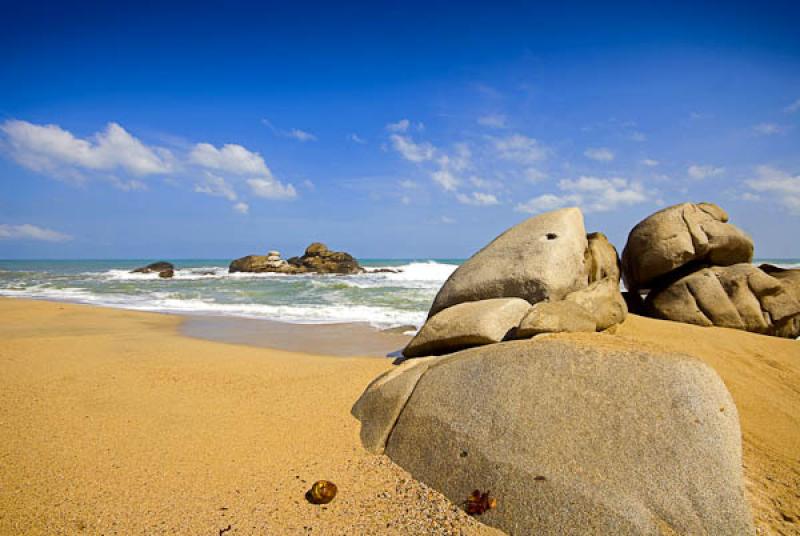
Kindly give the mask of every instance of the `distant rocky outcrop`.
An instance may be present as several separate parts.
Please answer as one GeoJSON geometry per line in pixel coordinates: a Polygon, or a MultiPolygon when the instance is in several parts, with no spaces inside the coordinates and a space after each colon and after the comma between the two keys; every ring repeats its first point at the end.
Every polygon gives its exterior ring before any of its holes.
{"type": "Polygon", "coordinates": [[[232,261],[229,267],[229,272],[252,272],[261,273],[266,272],[290,274],[315,273],[346,274],[362,273],[363,269],[350,254],[343,252],[330,251],[323,243],[315,242],[306,248],[304,255],[286,260],[281,257],[279,251],[271,251],[266,255],[250,255],[232,261]]]}
{"type": "Polygon", "coordinates": [[[445,494],[453,502],[460,505],[476,487],[490,490],[500,506],[480,519],[511,534],[698,534],[737,535],[754,533],[744,493],[739,422],[736,407],[723,382],[710,367],[691,357],[645,350],[613,338],[597,346],[593,340],[537,338],[474,348],[446,356],[409,360],[372,382],[351,411],[361,422],[361,441],[370,452],[386,454],[415,477],[445,494]]]}
{"type": "Polygon", "coordinates": [[[548,332],[605,330],[623,321],[628,308],[620,292],[620,274],[619,259],[615,248],[602,233],[586,234],[581,211],[576,208],[567,208],[532,217],[506,231],[460,266],[443,285],[433,302],[428,319],[403,352],[406,357],[443,354],[474,346],[496,343],[517,338],[525,338],[548,332]],[[542,305],[532,311],[533,305],[542,305]]]}
{"type": "Polygon", "coordinates": [[[131,273],[158,273],[160,278],[173,278],[175,268],[173,264],[163,261],[158,262],[152,263],[146,266],[137,268],[131,271],[131,273]]]}
{"type": "Polygon", "coordinates": [[[641,313],[658,318],[706,326],[720,326],[770,335],[794,338],[800,335],[800,271],[786,270],[770,265],[756,267],[751,264],[754,244],[748,235],[728,222],[728,214],[720,207],[710,203],[684,203],[658,211],[637,224],[630,233],[622,257],[623,278],[630,292],[626,297],[629,304],[635,304],[641,313]],[[641,289],[649,291],[643,305],[639,305],[639,293],[641,289]]]}

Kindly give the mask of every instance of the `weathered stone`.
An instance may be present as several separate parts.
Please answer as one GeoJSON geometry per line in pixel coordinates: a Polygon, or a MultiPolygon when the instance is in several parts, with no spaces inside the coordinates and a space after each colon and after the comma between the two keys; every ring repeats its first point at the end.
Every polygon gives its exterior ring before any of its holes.
{"type": "Polygon", "coordinates": [[[229,267],[229,273],[242,272],[249,272],[260,273],[267,272],[286,273],[290,274],[300,272],[295,267],[290,265],[284,260],[271,260],[268,256],[254,255],[250,255],[232,261],[229,267]]]}
{"type": "Polygon", "coordinates": [[[281,259],[278,251],[269,251],[267,256],[252,255],[236,259],[230,264],[229,272],[269,272],[290,274],[315,273],[354,274],[364,271],[355,259],[347,253],[331,251],[323,243],[313,243],[306,248],[305,254],[301,257],[294,257],[287,260],[281,259]]]}
{"type": "Polygon", "coordinates": [[[131,273],[157,273],[159,277],[165,279],[173,277],[175,268],[173,264],[165,261],[160,261],[158,262],[152,263],[146,266],[137,268],[131,271],[131,273]]]}
{"type": "Polygon", "coordinates": [[[800,302],[800,269],[787,269],[768,264],[762,264],[758,267],[769,275],[779,280],[784,288],[789,292],[800,302]]]}
{"type": "Polygon", "coordinates": [[[497,298],[472,302],[460,303],[431,316],[403,351],[403,356],[412,357],[449,353],[469,347],[500,342],[506,338],[512,330],[515,330],[530,307],[528,302],[519,298],[497,298]]]}
{"type": "Polygon", "coordinates": [[[593,283],[586,288],[573,292],[564,297],[564,301],[571,302],[581,306],[593,315],[596,323],[597,330],[604,330],[623,321],[627,313],[627,305],[621,294],[618,280],[606,278],[593,283]]]}
{"type": "Polygon", "coordinates": [[[516,333],[516,338],[528,338],[541,333],[568,332],[594,332],[596,328],[596,322],[594,316],[581,306],[569,301],[558,301],[556,302],[540,302],[533,305],[521,321],[516,333]]]}
{"type": "Polygon", "coordinates": [[[587,243],[588,241],[587,253],[588,282],[591,283],[607,278],[619,282],[620,278],[620,263],[616,248],[609,242],[607,237],[603,233],[597,232],[587,234],[587,243]]]}
{"type": "Polygon", "coordinates": [[[587,249],[587,240],[581,211],[576,208],[567,208],[535,216],[507,230],[460,266],[443,285],[436,297],[429,313],[430,316],[459,303],[504,297],[518,297],[533,303],[547,300],[554,301],[560,299],[570,292],[583,288],[587,285],[587,270],[585,257],[587,249]]]}
{"type": "Polygon", "coordinates": [[[367,451],[378,454],[383,453],[387,439],[402,409],[411,395],[418,380],[427,369],[432,360],[441,359],[438,357],[428,357],[408,360],[381,375],[371,382],[352,409],[350,413],[362,422],[360,433],[362,443],[367,451]]]}
{"type": "Polygon", "coordinates": [[[174,270],[172,269],[168,269],[158,272],[159,279],[160,278],[165,279],[172,278],[174,275],[174,270]]]}
{"type": "Polygon", "coordinates": [[[646,307],[649,314],[658,318],[705,326],[719,326],[765,334],[793,338],[800,335],[800,301],[782,285],[781,281],[747,262],[731,266],[704,268],[685,276],[662,288],[650,292],[646,301],[646,307]]]}
{"type": "MultiPolygon", "coordinates": [[[[474,489],[491,490],[499,506],[480,519],[511,534],[583,535],[588,534],[642,535],[679,534],[741,535],[754,533],[744,495],[739,424],[736,408],[722,381],[706,364],[687,356],[649,352],[623,341],[596,346],[594,336],[569,335],[567,339],[557,335],[471,349],[428,362],[419,380],[408,378],[401,393],[412,393],[404,406],[399,395],[393,398],[392,408],[402,407],[396,423],[382,426],[391,431],[384,452],[416,478],[444,493],[453,503],[461,504],[474,489]]],[[[395,413],[360,401],[358,415],[364,426],[376,426],[369,420],[391,419],[395,413]]]]}
{"type": "Polygon", "coordinates": [[[636,225],[630,233],[622,255],[622,270],[626,286],[630,290],[653,288],[654,284],[659,278],[691,263],[704,263],[723,266],[752,261],[753,242],[747,234],[728,222],[728,217],[724,210],[716,205],[708,203],[684,203],[658,211],[636,225]]]}

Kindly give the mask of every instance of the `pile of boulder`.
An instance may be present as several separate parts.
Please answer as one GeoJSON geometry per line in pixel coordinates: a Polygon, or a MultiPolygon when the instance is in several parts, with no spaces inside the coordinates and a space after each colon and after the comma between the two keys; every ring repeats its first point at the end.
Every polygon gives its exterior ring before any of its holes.
{"type": "Polygon", "coordinates": [[[728,215],[721,207],[708,203],[683,203],[659,211],[640,222],[630,232],[622,257],[623,278],[627,288],[634,296],[647,293],[640,312],[652,317],[705,326],[718,326],[777,336],[795,338],[800,335],[800,271],[782,269],[768,265],[757,267],[752,264],[754,245],[752,239],[744,232],[728,222],[728,215]]]}
{"type": "Polygon", "coordinates": [[[160,278],[168,279],[173,277],[175,268],[173,264],[165,261],[159,261],[142,267],[137,268],[131,271],[131,273],[157,273],[160,278]]]}
{"type": "Polygon", "coordinates": [[[618,255],[614,247],[602,233],[586,234],[582,212],[577,208],[566,208],[533,217],[509,229],[459,267],[443,285],[433,302],[428,319],[402,353],[406,358],[448,353],[470,347],[530,337],[541,333],[571,331],[602,331],[622,322],[627,314],[627,307],[620,291],[620,272],[618,255]]]}
{"type": "Polygon", "coordinates": [[[323,243],[316,242],[309,245],[302,256],[283,259],[278,251],[270,251],[265,255],[250,255],[232,261],[229,267],[229,273],[242,272],[249,272],[262,273],[267,272],[289,274],[316,273],[331,274],[354,274],[363,272],[363,269],[352,255],[342,252],[332,251],[323,243]]]}
{"type": "MultiPolygon", "coordinates": [[[[426,322],[402,353],[408,358],[372,382],[351,409],[361,422],[361,441],[369,452],[386,454],[415,477],[443,493],[455,504],[464,504],[474,489],[489,490],[498,507],[482,515],[481,521],[512,534],[740,535],[754,533],[749,507],[744,496],[740,420],[730,393],[714,370],[696,358],[639,346],[623,338],[592,333],[612,330],[627,314],[626,300],[620,292],[620,266],[615,249],[601,233],[586,234],[581,211],[573,207],[536,216],[506,231],[456,270],[437,294],[426,322]],[[590,332],[550,336],[554,332],[590,332]]],[[[728,217],[716,206],[686,204],[659,212],[632,231],[622,264],[633,305],[669,312],[666,297],[695,296],[717,284],[730,302],[756,304],[775,334],[787,325],[784,283],[797,286],[798,274],[749,266],[753,244],[745,234],[726,223],[728,217]],[[707,277],[707,287],[683,278],[707,277]],[[639,302],[641,289],[650,288],[646,304],[639,302]]],[[[702,299],[682,302],[717,322],[712,293],[702,299]]]]}

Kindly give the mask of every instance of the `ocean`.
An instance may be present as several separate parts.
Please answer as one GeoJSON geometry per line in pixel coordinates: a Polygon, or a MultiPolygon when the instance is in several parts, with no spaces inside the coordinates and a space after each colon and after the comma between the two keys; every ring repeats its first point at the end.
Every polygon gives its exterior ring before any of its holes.
{"type": "MultiPolygon", "coordinates": [[[[173,279],[160,279],[157,274],[131,274],[130,270],[153,261],[141,260],[0,260],[0,296],[55,300],[137,310],[184,314],[256,318],[303,324],[363,322],[380,329],[408,325],[421,326],[439,287],[463,260],[459,259],[359,259],[368,272],[356,275],[296,275],[228,273],[229,259],[170,260],[177,268],[173,279]],[[381,268],[395,268],[399,273],[372,272],[381,268]]],[[[800,259],[756,259],[755,264],[765,262],[785,267],[800,268],[800,259]]]]}

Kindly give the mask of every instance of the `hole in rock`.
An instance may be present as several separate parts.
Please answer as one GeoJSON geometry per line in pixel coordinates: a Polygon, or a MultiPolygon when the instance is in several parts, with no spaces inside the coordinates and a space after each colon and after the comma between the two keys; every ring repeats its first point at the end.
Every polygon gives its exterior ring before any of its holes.
{"type": "Polygon", "coordinates": [[[547,232],[546,237],[549,240],[553,240],[557,238],[557,235],[554,233],[548,233],[547,232]]]}

